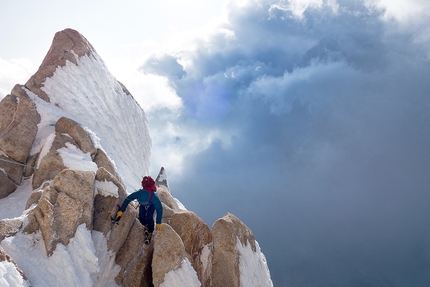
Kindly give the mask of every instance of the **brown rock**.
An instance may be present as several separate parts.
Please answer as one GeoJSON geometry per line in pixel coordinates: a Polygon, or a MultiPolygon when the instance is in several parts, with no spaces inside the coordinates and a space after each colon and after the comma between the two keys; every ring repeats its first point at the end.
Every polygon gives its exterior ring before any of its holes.
{"type": "Polygon", "coordinates": [[[30,90],[41,98],[48,102],[50,101],[49,96],[40,88],[44,87],[43,83],[47,77],[51,77],[56,69],[66,65],[66,60],[77,64],[77,57],[80,57],[84,55],[89,55],[94,49],[88,41],[81,34],[74,30],[70,29],[66,29],[56,33],[51,46],[41,65],[36,73],[27,81],[26,85],[30,90]]]}
{"type": "Polygon", "coordinates": [[[214,286],[225,286],[240,287],[239,256],[235,250],[238,239],[244,245],[251,244],[252,249],[255,253],[256,249],[255,240],[251,230],[241,221],[236,217],[228,212],[224,217],[220,218],[213,224],[212,229],[213,240],[214,246],[212,276],[214,286]]]}
{"type": "Polygon", "coordinates": [[[9,124],[0,134],[0,150],[15,161],[24,164],[26,160],[38,130],[37,126],[40,121],[40,116],[37,112],[35,107],[22,87],[17,84],[12,91],[12,96],[19,100],[12,120],[9,124]]]}
{"type": "Polygon", "coordinates": [[[0,102],[0,134],[10,125],[12,121],[18,105],[18,102],[17,97],[10,95],[6,95],[0,102]]]}
{"type": "Polygon", "coordinates": [[[97,166],[99,168],[103,168],[105,169],[111,174],[123,185],[124,185],[121,178],[118,174],[113,164],[108,157],[104,151],[100,149],[97,149],[96,153],[94,156],[93,161],[97,166]]]}
{"type": "Polygon", "coordinates": [[[0,199],[3,198],[7,197],[10,194],[15,191],[17,187],[15,183],[8,178],[6,174],[1,171],[0,172],[0,199]]]}
{"type": "Polygon", "coordinates": [[[175,232],[173,228],[168,225],[163,223],[163,230],[156,233],[154,240],[154,251],[152,263],[153,285],[157,287],[164,282],[164,275],[170,271],[175,270],[181,267],[182,262],[187,256],[184,245],[179,235],[175,232]]]}
{"type": "Polygon", "coordinates": [[[117,284],[124,287],[140,287],[143,282],[152,282],[151,271],[151,262],[153,251],[153,244],[148,245],[144,244],[144,228],[140,223],[138,219],[135,219],[129,234],[128,235],[126,240],[121,248],[117,253],[115,260],[115,263],[121,267],[121,270],[115,279],[117,284]]]}
{"type": "MultiPolygon", "coordinates": [[[[134,223],[137,216],[137,212],[135,208],[132,204],[128,204],[126,211],[123,214],[118,224],[113,224],[112,227],[111,232],[107,241],[108,250],[110,250],[114,252],[118,252],[126,240],[131,228],[134,223]]],[[[118,209],[116,207],[112,214],[114,217],[114,215],[118,209]]]]}
{"type": "Polygon", "coordinates": [[[57,150],[61,148],[66,147],[66,143],[70,143],[77,146],[77,143],[70,137],[66,135],[60,133],[56,133],[56,134],[49,151],[40,161],[40,164],[34,172],[32,180],[32,185],[33,189],[39,188],[41,184],[46,181],[51,180],[58,174],[62,171],[67,168],[64,164],[61,156],[57,150]]]}
{"type": "Polygon", "coordinates": [[[96,194],[94,202],[93,229],[101,232],[105,235],[110,231],[112,223],[111,222],[111,217],[115,217],[117,210],[118,210],[117,205],[119,205],[127,195],[124,187],[122,183],[113,175],[104,168],[102,167],[97,170],[96,177],[96,181],[103,182],[107,181],[112,183],[116,186],[119,197],[116,197],[114,194],[110,195],[107,191],[103,191],[97,188],[96,187],[96,194]]]}
{"type": "Polygon", "coordinates": [[[31,205],[36,204],[38,203],[42,195],[42,189],[37,191],[36,191],[32,193],[26,203],[25,209],[28,209],[31,205]]]}
{"type": "Polygon", "coordinates": [[[22,225],[23,224],[22,221],[15,219],[5,219],[0,221],[0,242],[6,237],[12,236],[16,234],[18,232],[22,225]]]}
{"type": "Polygon", "coordinates": [[[46,250],[48,255],[52,255],[58,243],[62,243],[64,245],[68,245],[69,241],[74,235],[78,226],[82,224],[86,225],[87,229],[92,230],[93,198],[93,186],[95,174],[90,171],[83,171],[65,170],[57,175],[49,186],[44,189],[42,196],[34,210],[35,217],[40,227],[44,241],[46,250]]]}
{"type": "Polygon", "coordinates": [[[196,271],[199,279],[203,287],[208,287],[212,286],[212,280],[211,276],[212,270],[212,251],[211,253],[212,235],[210,229],[204,222],[204,221],[193,212],[189,211],[180,211],[171,216],[170,223],[172,227],[181,238],[187,252],[193,260],[191,262],[193,267],[196,271]]]}
{"type": "Polygon", "coordinates": [[[175,212],[179,212],[181,210],[178,205],[174,198],[173,198],[171,194],[165,187],[161,186],[157,187],[157,193],[159,198],[163,205],[163,213],[162,222],[167,223],[169,223],[170,219],[170,218],[175,212]]]}
{"type": "Polygon", "coordinates": [[[55,126],[55,131],[58,133],[66,133],[72,137],[77,144],[81,151],[85,153],[90,153],[93,157],[97,151],[94,145],[90,136],[83,126],[76,122],[70,119],[63,117],[61,117],[57,122],[55,126]]]}

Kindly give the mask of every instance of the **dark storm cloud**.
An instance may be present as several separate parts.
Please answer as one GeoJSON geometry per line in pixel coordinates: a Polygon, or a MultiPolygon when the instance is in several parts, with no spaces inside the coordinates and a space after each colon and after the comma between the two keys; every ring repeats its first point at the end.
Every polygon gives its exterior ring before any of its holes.
{"type": "Polygon", "coordinates": [[[428,177],[430,167],[430,65],[424,44],[415,43],[409,34],[390,33],[376,12],[367,9],[357,1],[341,3],[337,14],[326,7],[306,11],[303,19],[294,18],[290,13],[264,2],[229,12],[229,23],[222,27],[234,32],[234,39],[218,33],[192,54],[187,55],[194,65],[180,77],[170,77],[172,85],[183,100],[188,112],[179,119],[183,125],[191,125],[197,133],[216,127],[227,130],[235,127],[238,131],[227,148],[215,140],[207,150],[187,158],[185,177],[168,179],[186,206],[197,213],[210,225],[227,211],[236,215],[251,228],[268,260],[275,286],[427,286],[430,281],[430,181],[428,177]]]}

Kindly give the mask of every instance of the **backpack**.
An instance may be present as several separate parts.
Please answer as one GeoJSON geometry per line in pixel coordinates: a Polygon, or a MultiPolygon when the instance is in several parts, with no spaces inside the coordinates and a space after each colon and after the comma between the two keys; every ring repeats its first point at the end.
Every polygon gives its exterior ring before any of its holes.
{"type": "Polygon", "coordinates": [[[144,176],[141,183],[142,183],[142,188],[145,190],[149,191],[150,195],[148,202],[150,202],[152,199],[153,192],[157,191],[156,190],[156,187],[155,182],[152,178],[151,176],[144,176]]]}

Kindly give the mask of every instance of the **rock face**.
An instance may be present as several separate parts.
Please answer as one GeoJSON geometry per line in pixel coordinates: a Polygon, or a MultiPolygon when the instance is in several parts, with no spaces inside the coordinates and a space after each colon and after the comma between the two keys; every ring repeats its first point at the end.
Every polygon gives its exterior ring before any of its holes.
{"type": "Polygon", "coordinates": [[[11,95],[7,95],[0,103],[0,198],[4,198],[14,191],[21,182],[25,165],[38,130],[37,126],[40,121],[40,117],[34,105],[24,90],[23,86],[16,85],[12,91],[11,95]],[[15,162],[19,164],[12,164],[9,162],[15,162]]]}
{"type": "Polygon", "coordinates": [[[235,249],[236,244],[238,239],[244,245],[251,244],[252,250],[256,252],[255,240],[252,231],[242,222],[232,214],[228,213],[223,217],[217,220],[212,227],[212,231],[214,248],[213,261],[213,282],[214,286],[227,286],[240,287],[239,256],[235,249]]]}
{"type": "MultiPolygon", "coordinates": [[[[0,198],[6,197],[20,185],[23,177],[31,182],[33,192],[27,199],[25,216],[15,219],[0,220],[0,242],[19,233],[29,234],[41,232],[47,257],[52,256],[59,244],[68,246],[82,225],[94,234],[102,234],[117,271],[114,280],[120,286],[164,286],[169,274],[185,272],[180,270],[193,270],[193,282],[203,287],[216,286],[240,286],[239,256],[236,250],[237,240],[256,251],[256,244],[251,230],[233,214],[227,214],[215,222],[211,230],[199,216],[191,211],[185,210],[170,193],[166,172],[163,167],[156,178],[157,192],[163,206],[163,230],[154,232],[153,239],[149,245],[144,244],[144,226],[139,222],[137,205],[133,202],[129,205],[117,225],[111,222],[128,193],[114,163],[102,148],[94,141],[90,132],[79,123],[79,119],[73,119],[62,116],[54,120],[50,125],[54,127],[46,138],[38,138],[38,125],[42,119],[33,101],[34,95],[49,103],[49,96],[43,91],[45,79],[53,75],[56,69],[65,65],[67,60],[77,64],[79,57],[93,53],[94,49],[82,35],[70,28],[56,34],[53,43],[38,72],[23,86],[17,85],[0,103],[0,198]],[[81,161],[78,165],[65,162],[62,152],[67,149],[74,151],[74,158],[81,157],[81,161]]],[[[14,261],[0,247],[0,263],[5,260],[11,263],[24,280],[28,280],[14,261]]],[[[122,84],[120,89],[127,90],[122,84]]]]}

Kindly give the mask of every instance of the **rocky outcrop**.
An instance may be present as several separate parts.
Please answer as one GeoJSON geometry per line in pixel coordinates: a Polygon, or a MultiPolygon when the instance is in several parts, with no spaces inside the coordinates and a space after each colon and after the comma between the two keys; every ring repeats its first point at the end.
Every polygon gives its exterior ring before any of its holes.
{"type": "Polygon", "coordinates": [[[181,267],[182,262],[187,256],[184,245],[179,235],[175,232],[173,228],[166,224],[163,224],[163,231],[156,233],[156,237],[154,240],[154,253],[152,261],[152,265],[153,283],[155,287],[160,286],[164,281],[164,276],[170,271],[175,270],[181,267]]]}
{"type": "Polygon", "coordinates": [[[93,200],[94,198],[92,185],[93,185],[95,175],[93,172],[83,171],[65,170],[55,177],[51,184],[45,188],[39,201],[34,210],[35,217],[40,227],[45,244],[47,254],[51,255],[55,249],[57,244],[61,243],[68,246],[69,241],[75,234],[77,227],[84,223],[88,229],[92,229],[93,200]]]}
{"type": "Polygon", "coordinates": [[[5,219],[0,221],[0,241],[1,241],[6,237],[12,236],[16,234],[19,230],[21,227],[23,223],[19,220],[15,219],[5,219]]]}
{"type": "Polygon", "coordinates": [[[173,214],[170,220],[170,224],[180,237],[185,247],[187,253],[191,259],[191,264],[196,271],[199,279],[203,287],[207,287],[212,286],[212,280],[211,276],[212,272],[212,235],[208,226],[204,223],[202,219],[193,212],[189,211],[180,211],[173,214]]]}
{"type": "Polygon", "coordinates": [[[24,172],[24,168],[31,148],[36,136],[38,130],[37,126],[40,121],[40,116],[31,100],[22,86],[16,85],[9,96],[8,95],[0,101],[0,198],[6,197],[15,190],[20,183],[24,172]]]}
{"type": "Polygon", "coordinates": [[[34,93],[44,100],[48,102],[50,101],[49,96],[42,90],[45,79],[52,76],[57,68],[66,65],[66,60],[77,64],[77,58],[86,55],[90,55],[94,50],[90,43],[79,33],[72,29],[66,29],[56,33],[52,42],[50,49],[44,59],[37,73],[30,78],[25,85],[28,88],[34,93]]]}
{"type": "Polygon", "coordinates": [[[238,240],[244,245],[251,244],[252,250],[256,252],[255,240],[252,231],[241,221],[231,213],[228,213],[213,223],[212,230],[214,249],[212,265],[213,264],[212,274],[214,286],[225,286],[240,287],[239,256],[235,249],[238,240]]]}
{"type": "Polygon", "coordinates": [[[168,190],[161,186],[157,187],[157,193],[162,203],[163,207],[163,213],[162,222],[167,223],[169,223],[171,217],[175,212],[179,212],[181,210],[178,205],[177,203],[171,194],[168,190]]]}

